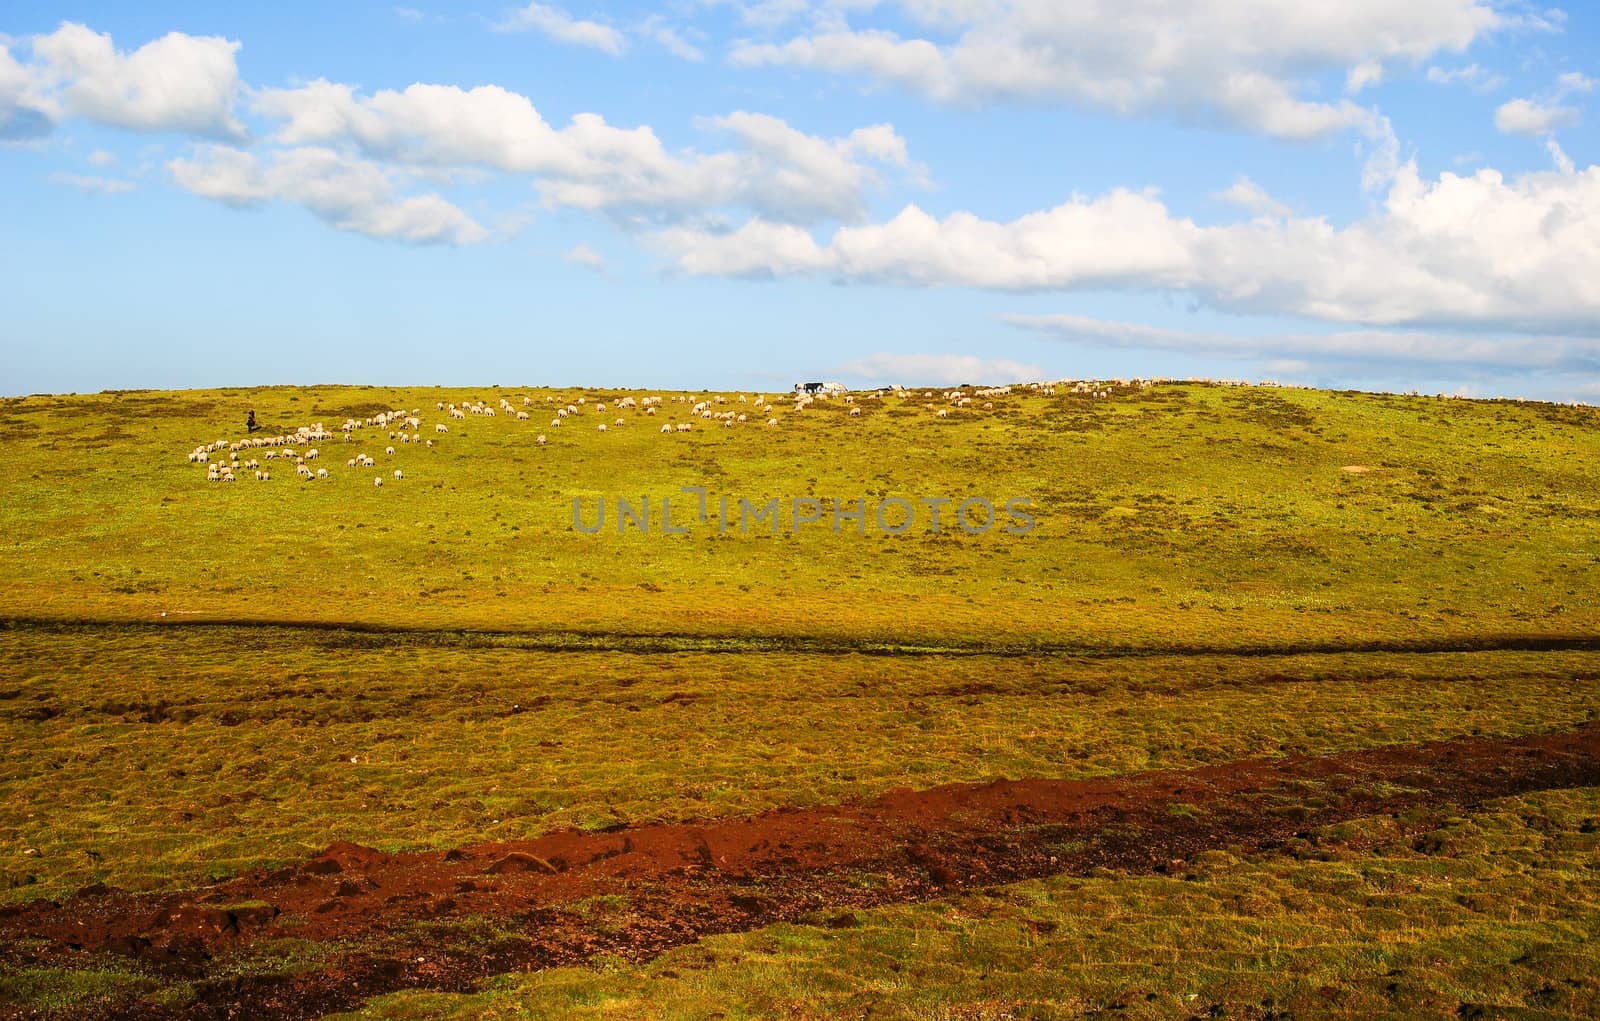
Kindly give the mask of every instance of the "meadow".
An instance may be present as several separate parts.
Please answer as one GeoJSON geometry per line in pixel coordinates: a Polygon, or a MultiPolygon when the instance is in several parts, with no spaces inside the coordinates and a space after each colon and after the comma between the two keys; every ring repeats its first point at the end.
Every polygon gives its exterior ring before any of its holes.
{"type": "MultiPolygon", "coordinates": [[[[1097,780],[1439,741],[1508,739],[1591,727],[1600,708],[1600,411],[1587,407],[1189,383],[1110,387],[1108,397],[1020,390],[950,411],[943,390],[776,408],[777,423],[659,432],[689,412],[671,393],[655,417],[613,407],[629,390],[314,387],[28,396],[0,401],[0,509],[8,584],[0,588],[0,905],[63,902],[96,883],[152,897],[303,862],[337,839],[399,854],[692,823],[995,779],[1097,780]],[[753,502],[1027,498],[1034,522],[1027,534],[914,526],[901,535],[829,520],[743,534],[688,515],[686,487],[753,502]],[[270,433],[417,407],[431,448],[369,426],[318,444],[330,479],[303,482],[278,459],[270,482],[213,483],[185,456],[200,443],[239,438],[250,407],[270,433]],[[574,528],[617,499],[672,503],[685,532],[574,528]],[[532,415],[446,419],[436,405],[505,399],[532,415]],[[582,399],[584,410],[551,427],[552,408],[582,399]],[[344,467],[359,450],[376,469],[344,467]]],[[[370,1017],[903,1017],[1478,1016],[1583,1017],[1600,1011],[1599,788],[1553,785],[1513,797],[1316,824],[1299,843],[1205,849],[1178,876],[1122,867],[971,886],[856,911],[847,927],[804,917],[690,940],[658,954],[609,954],[489,979],[478,990],[403,988],[352,1005],[370,1017]]],[[[298,940],[289,917],[217,953],[199,977],[108,954],[59,955],[41,940],[16,939],[0,957],[0,1011],[79,1017],[204,1014],[225,976],[299,976],[376,944],[298,940]]],[[[625,892],[567,907],[619,931],[641,907],[625,892]]],[[[463,916],[455,926],[511,941],[527,920],[463,916]]],[[[721,409],[746,410],[730,392],[686,395],[721,409]]]]}

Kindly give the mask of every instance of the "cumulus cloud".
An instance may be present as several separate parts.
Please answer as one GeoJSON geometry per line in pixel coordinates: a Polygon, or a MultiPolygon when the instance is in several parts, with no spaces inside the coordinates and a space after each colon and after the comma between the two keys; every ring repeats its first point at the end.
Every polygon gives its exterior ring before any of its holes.
{"type": "Polygon", "coordinates": [[[252,152],[224,145],[204,145],[192,157],[173,160],[167,165],[175,182],[190,192],[240,209],[278,200],[300,205],[333,227],[375,238],[417,243],[473,244],[487,240],[490,234],[452,203],[435,194],[398,196],[393,176],[377,165],[319,146],[275,151],[265,163],[252,152]]]}
{"type": "Polygon", "coordinates": [[[651,15],[640,24],[638,30],[641,35],[656,42],[674,56],[687,61],[698,63],[704,60],[704,52],[686,38],[683,30],[667,23],[660,15],[651,15]]]}
{"type": "Polygon", "coordinates": [[[1420,0],[1410,3],[1283,4],[1272,0],[1080,0],[900,0],[896,6],[924,34],[906,35],[887,27],[853,27],[838,9],[819,19],[812,32],[776,42],[744,40],[733,47],[729,58],[738,66],[788,66],[858,75],[950,103],[979,104],[994,100],[1058,101],[1117,114],[1160,112],[1191,119],[1218,120],[1232,126],[1286,138],[1311,138],[1370,123],[1373,112],[1348,100],[1328,102],[1311,98],[1310,75],[1343,70],[1351,93],[1379,82],[1391,64],[1415,65],[1440,52],[1462,52],[1479,37],[1514,24],[1539,24],[1538,19],[1514,19],[1483,0],[1420,0]]]}
{"type": "Polygon", "coordinates": [[[1496,128],[1503,133],[1535,136],[1547,134],[1558,128],[1572,125],[1578,122],[1578,111],[1572,107],[1553,104],[1547,105],[1538,101],[1524,98],[1509,100],[1496,109],[1494,121],[1496,128]]]}
{"type": "Polygon", "coordinates": [[[0,141],[31,138],[46,134],[51,130],[52,122],[45,99],[39,93],[39,85],[33,72],[18,61],[11,53],[5,39],[0,36],[0,141]]]}
{"type": "Polygon", "coordinates": [[[589,268],[598,272],[605,270],[605,259],[600,253],[584,244],[578,244],[563,255],[564,261],[589,268]]]}
{"type": "Polygon", "coordinates": [[[564,129],[549,125],[527,97],[493,85],[469,89],[420,83],[401,91],[385,90],[363,97],[352,86],[320,80],[298,88],[263,90],[254,101],[257,112],[283,122],[276,135],[284,145],[352,143],[369,157],[415,167],[450,168],[481,167],[531,176],[546,204],[608,212],[624,218],[674,219],[725,206],[742,206],[779,222],[857,221],[865,215],[867,192],[880,181],[879,167],[891,166],[914,172],[903,141],[888,124],[865,127],[840,138],[827,139],[802,133],[776,117],[744,112],[703,120],[701,127],[736,138],[739,150],[709,153],[670,152],[649,127],[617,128],[591,112],[576,115],[564,129]]]}
{"type": "Polygon", "coordinates": [[[111,36],[69,21],[50,34],[30,37],[31,60],[25,65],[0,52],[0,133],[20,115],[51,124],[67,117],[79,117],[102,124],[137,131],[175,131],[216,138],[240,138],[246,132],[232,112],[240,86],[235,58],[240,43],[219,37],[199,37],[173,32],[127,53],[117,51],[111,36]]]}
{"type": "Polygon", "coordinates": [[[124,180],[59,172],[50,174],[49,179],[54,183],[68,186],[86,194],[115,194],[133,191],[135,187],[131,182],[124,180]]]}
{"type": "Polygon", "coordinates": [[[1498,325],[1513,329],[1592,332],[1600,314],[1600,166],[1569,173],[1533,173],[1509,180],[1493,169],[1423,181],[1411,162],[1398,169],[1380,210],[1343,228],[1307,217],[1262,218],[1205,227],[1171,213],[1155,192],[1118,189],[1097,197],[1076,196],[1057,207],[1000,223],[959,211],[939,220],[912,204],[888,222],[839,228],[825,244],[798,227],[754,221],[723,233],[686,228],[659,232],[650,239],[683,272],[700,275],[745,276],[820,274],[846,281],[1023,291],[1111,288],[1152,292],[1183,292],[1217,309],[1379,325],[1442,323],[1498,325]]]}
{"type": "Polygon", "coordinates": [[[596,49],[614,56],[620,56],[627,48],[626,38],[615,28],[593,21],[576,19],[559,7],[534,2],[512,12],[493,27],[499,32],[536,31],[559,42],[596,49]]]}
{"type": "Polygon", "coordinates": [[[1462,67],[1447,69],[1436,66],[1429,67],[1425,78],[1431,83],[1445,85],[1462,84],[1480,92],[1494,91],[1504,85],[1506,80],[1503,75],[1493,72],[1474,63],[1462,67]]]}
{"type": "Polygon", "coordinates": [[[1503,133],[1546,137],[1559,128],[1575,125],[1580,121],[1579,111],[1574,107],[1562,105],[1561,101],[1573,93],[1586,93],[1593,90],[1597,84],[1595,80],[1577,72],[1568,72],[1559,76],[1555,88],[1549,92],[1546,98],[1518,98],[1501,105],[1495,112],[1495,127],[1503,133]]]}
{"type": "Polygon", "coordinates": [[[1226,332],[1173,330],[1143,324],[1100,320],[1071,314],[1005,315],[1003,321],[1054,339],[1095,348],[1168,351],[1225,358],[1293,361],[1304,367],[1335,362],[1481,370],[1600,371],[1600,338],[1463,334],[1423,330],[1363,329],[1320,333],[1284,332],[1252,335],[1226,332]]]}
{"type": "Polygon", "coordinates": [[[1047,372],[1040,366],[1004,358],[988,358],[971,355],[916,353],[876,353],[835,367],[833,371],[842,375],[878,383],[951,386],[965,384],[1002,384],[1044,379],[1047,372]]]}
{"type": "Polygon", "coordinates": [[[1259,185],[1246,176],[1241,175],[1232,186],[1216,195],[1217,198],[1246,210],[1258,216],[1277,217],[1286,217],[1290,212],[1290,208],[1275,200],[1259,185]]]}

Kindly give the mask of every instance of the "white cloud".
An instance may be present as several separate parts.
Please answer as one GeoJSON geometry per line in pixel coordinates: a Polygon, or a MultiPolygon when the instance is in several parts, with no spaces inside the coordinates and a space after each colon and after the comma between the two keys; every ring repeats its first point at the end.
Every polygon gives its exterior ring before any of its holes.
{"type": "Polygon", "coordinates": [[[487,240],[489,233],[458,208],[436,194],[397,196],[393,176],[376,165],[326,148],[305,147],[276,151],[265,165],[254,153],[223,145],[200,146],[193,159],[176,159],[167,164],[175,182],[192,193],[243,209],[277,199],[301,205],[335,228],[376,238],[418,243],[474,244],[487,240]]]}
{"type": "Polygon", "coordinates": [[[559,131],[546,122],[528,98],[493,85],[474,88],[421,84],[359,97],[351,86],[320,80],[295,89],[261,91],[254,102],[257,112],[284,122],[276,135],[283,144],[355,144],[368,156],[411,166],[443,169],[479,167],[532,176],[545,203],[654,220],[679,218],[726,206],[747,207],[781,222],[856,221],[866,214],[866,193],[880,182],[878,167],[894,166],[915,174],[903,141],[889,125],[873,125],[832,140],[806,134],[771,116],[740,112],[699,122],[702,128],[734,136],[741,144],[739,151],[670,153],[648,126],[622,130],[596,114],[581,113],[559,131]]]}
{"type": "Polygon", "coordinates": [[[1290,214],[1290,208],[1275,200],[1250,178],[1241,175],[1230,188],[1217,194],[1216,197],[1246,210],[1258,216],[1284,217],[1290,214]]]}
{"type": "Polygon", "coordinates": [[[496,31],[507,32],[534,30],[559,42],[596,49],[614,56],[619,56],[627,49],[627,41],[621,32],[609,26],[593,21],[576,19],[559,7],[534,2],[512,12],[494,26],[496,31]]]}
{"type": "MultiPolygon", "coordinates": [[[[65,23],[52,34],[31,37],[32,60],[26,68],[34,98],[32,109],[53,121],[72,116],[135,131],[177,131],[218,138],[241,138],[245,130],[231,112],[240,86],[234,54],[241,44],[219,37],[199,37],[172,32],[129,53],[118,53],[109,34],[96,33],[81,24],[65,23]]],[[[15,73],[0,60],[0,80],[15,73]]],[[[0,81],[0,108],[8,88],[0,81]]]]}
{"type": "Polygon", "coordinates": [[[939,101],[978,105],[992,100],[1059,101],[1121,115],[1156,112],[1203,120],[1218,119],[1232,126],[1286,138],[1308,138],[1370,124],[1376,114],[1349,101],[1327,102],[1315,99],[1306,79],[1320,72],[1345,70],[1351,92],[1380,80],[1391,64],[1417,64],[1440,52],[1460,52],[1483,35],[1515,24],[1541,26],[1536,19],[1509,17],[1482,0],[1418,0],[1408,3],[1369,2],[1286,4],[1272,0],[1078,0],[898,0],[903,13],[926,34],[906,36],[884,27],[852,27],[841,14],[818,18],[816,30],[778,42],[741,41],[729,56],[739,66],[790,66],[857,75],[909,89],[939,101]]]}
{"type": "Polygon", "coordinates": [[[1380,211],[1340,229],[1319,218],[1262,219],[1205,227],[1171,214],[1155,193],[1118,189],[1096,198],[1075,197],[1056,207],[1001,224],[961,211],[939,220],[911,204],[887,223],[839,228],[825,245],[798,227],[752,221],[728,234],[684,228],[656,233],[650,240],[686,274],[735,276],[825,274],[847,281],[1019,291],[1112,288],[1152,292],[1184,292],[1217,309],[1379,325],[1442,323],[1491,325],[1515,329],[1594,332],[1600,311],[1600,165],[1569,173],[1532,173],[1509,181],[1493,169],[1423,181],[1411,163],[1398,168],[1380,211]]]}
{"type": "Polygon", "coordinates": [[[66,185],[86,194],[115,194],[134,191],[135,185],[129,181],[93,176],[87,176],[59,172],[50,174],[49,179],[54,183],[66,185]]]}
{"type": "Polygon", "coordinates": [[[1578,72],[1568,72],[1559,76],[1556,94],[1558,98],[1576,92],[1586,93],[1594,90],[1597,84],[1596,80],[1578,72]]]}
{"type": "Polygon", "coordinates": [[[1483,335],[1427,331],[1371,329],[1313,333],[1274,333],[1253,335],[1210,331],[1175,330],[1134,323],[1107,321],[1069,314],[1002,316],[1005,322],[1059,340],[1096,348],[1169,351],[1220,358],[1296,360],[1305,366],[1315,363],[1345,362],[1461,368],[1554,371],[1595,371],[1600,368],[1600,337],[1574,337],[1483,335]]]}
{"type": "Polygon", "coordinates": [[[1376,59],[1370,59],[1360,63],[1349,69],[1346,76],[1346,93],[1354,94],[1368,87],[1380,84],[1384,77],[1385,71],[1383,63],[1376,59]]]}
{"type": "Polygon", "coordinates": [[[105,150],[96,150],[87,157],[88,162],[92,165],[100,167],[104,167],[112,165],[116,162],[116,157],[111,153],[105,150]]]}
{"type": "Polygon", "coordinates": [[[1557,105],[1547,105],[1531,99],[1518,98],[1508,101],[1496,109],[1494,121],[1496,128],[1503,133],[1535,136],[1547,134],[1558,128],[1576,124],[1579,116],[1575,108],[1557,105]]]}
{"type": "Polygon", "coordinates": [[[1459,68],[1447,69],[1436,66],[1429,67],[1426,74],[1427,81],[1442,85],[1463,84],[1479,92],[1489,92],[1502,87],[1506,81],[1505,77],[1473,63],[1459,68]]]}
{"type": "Polygon", "coordinates": [[[690,42],[679,28],[669,25],[659,15],[652,15],[644,20],[639,27],[640,34],[655,41],[670,53],[678,58],[697,63],[702,62],[705,56],[702,50],[690,42]]]}
{"type": "Polygon", "coordinates": [[[53,123],[48,102],[40,93],[35,74],[13,57],[5,37],[0,37],[0,141],[38,137],[49,132],[53,123]]]}
{"type": "Polygon", "coordinates": [[[600,253],[584,244],[578,244],[564,254],[563,259],[570,263],[587,267],[596,271],[603,271],[605,267],[605,259],[600,253]]]}
{"type": "Polygon", "coordinates": [[[963,384],[998,384],[1042,380],[1047,372],[1040,366],[1003,358],[986,358],[972,355],[876,353],[835,367],[833,371],[843,375],[880,383],[951,386],[963,384]]]}

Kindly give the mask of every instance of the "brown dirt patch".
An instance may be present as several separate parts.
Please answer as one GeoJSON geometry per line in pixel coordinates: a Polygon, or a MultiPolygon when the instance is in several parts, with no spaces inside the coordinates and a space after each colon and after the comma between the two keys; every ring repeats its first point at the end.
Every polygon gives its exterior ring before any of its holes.
{"type": "Polygon", "coordinates": [[[46,901],[0,909],[0,962],[86,966],[102,954],[122,955],[197,984],[199,1001],[164,1015],[145,1004],[120,1016],[226,1017],[299,1018],[350,1008],[374,994],[417,987],[464,992],[487,975],[583,962],[601,952],[639,961],[702,936],[800,919],[851,925],[848,909],[925,899],[953,890],[1100,868],[1182,874],[1186,859],[1208,849],[1271,850],[1338,820],[1426,808],[1470,808],[1488,799],[1545,789],[1600,786],[1600,727],[1504,740],[1466,738],[1420,746],[1395,746],[1325,757],[1293,756],[1090,781],[1024,780],[891,791],[871,801],[808,809],[781,808],[751,818],[552,834],[537,840],[393,855],[338,842],[299,866],[247,874],[211,887],[154,895],[92,887],[60,903],[46,901]],[[239,978],[215,975],[229,951],[253,940],[289,936],[328,942],[327,966],[295,975],[239,978]],[[520,933],[485,947],[443,923],[469,916],[493,918],[520,933]],[[624,894],[626,909],[600,924],[579,903],[602,894],[624,894]]]}

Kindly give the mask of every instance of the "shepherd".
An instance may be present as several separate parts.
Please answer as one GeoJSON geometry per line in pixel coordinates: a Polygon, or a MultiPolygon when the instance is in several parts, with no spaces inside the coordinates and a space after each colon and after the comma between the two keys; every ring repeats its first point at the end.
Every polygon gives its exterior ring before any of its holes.
{"type": "Polygon", "coordinates": [[[256,431],[259,427],[256,420],[255,410],[250,409],[248,413],[247,422],[247,433],[256,431]]]}

